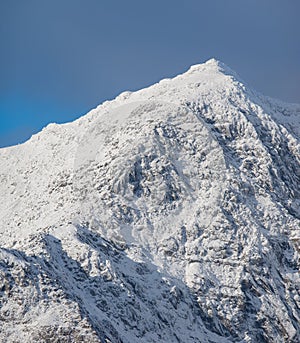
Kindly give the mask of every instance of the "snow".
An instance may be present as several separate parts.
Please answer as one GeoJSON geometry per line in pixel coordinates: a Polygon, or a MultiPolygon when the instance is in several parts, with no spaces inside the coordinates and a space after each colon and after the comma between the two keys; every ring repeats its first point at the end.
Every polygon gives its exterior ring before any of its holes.
{"type": "Polygon", "coordinates": [[[212,59],[203,64],[193,66],[185,73],[136,92],[124,92],[114,100],[105,102],[75,122],[61,125],[51,124],[24,144],[0,150],[0,214],[2,221],[0,232],[0,270],[3,282],[0,304],[0,317],[3,322],[1,337],[7,337],[8,341],[38,342],[46,332],[62,341],[70,336],[72,341],[101,342],[256,342],[268,339],[275,342],[296,342],[299,338],[299,247],[300,159],[299,130],[300,106],[287,104],[263,96],[248,88],[234,72],[222,63],[212,59]]]}

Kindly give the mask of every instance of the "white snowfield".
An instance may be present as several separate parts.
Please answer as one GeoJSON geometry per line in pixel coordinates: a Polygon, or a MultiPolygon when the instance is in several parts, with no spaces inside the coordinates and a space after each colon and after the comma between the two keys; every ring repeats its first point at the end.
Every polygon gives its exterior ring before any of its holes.
{"type": "Polygon", "coordinates": [[[107,101],[75,122],[61,125],[51,124],[24,144],[0,150],[0,342],[99,342],[104,343],[173,342],[300,342],[300,278],[299,274],[300,232],[300,105],[283,103],[263,96],[248,88],[238,76],[224,64],[212,59],[203,64],[193,66],[185,73],[136,92],[124,92],[112,101],[107,101]]]}

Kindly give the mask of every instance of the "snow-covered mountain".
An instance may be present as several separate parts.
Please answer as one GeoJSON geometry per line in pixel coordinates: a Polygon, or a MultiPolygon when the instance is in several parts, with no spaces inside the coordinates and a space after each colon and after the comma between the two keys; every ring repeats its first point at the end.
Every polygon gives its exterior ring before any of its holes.
{"type": "Polygon", "coordinates": [[[171,342],[300,342],[300,278],[299,274],[300,232],[300,105],[285,104],[263,96],[247,87],[239,77],[225,65],[214,59],[203,64],[192,66],[186,73],[139,91],[122,93],[115,100],[106,102],[75,122],[62,125],[51,124],[24,144],[0,150],[0,342],[99,342],[104,343],[171,342]]]}

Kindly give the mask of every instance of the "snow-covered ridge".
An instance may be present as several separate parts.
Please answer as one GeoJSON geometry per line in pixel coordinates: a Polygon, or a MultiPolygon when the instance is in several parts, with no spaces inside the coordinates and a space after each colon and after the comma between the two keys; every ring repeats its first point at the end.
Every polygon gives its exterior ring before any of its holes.
{"type": "Polygon", "coordinates": [[[0,254],[0,317],[3,324],[0,337],[10,342],[72,341],[103,342],[294,342],[300,341],[299,254],[300,184],[299,105],[288,105],[263,96],[248,88],[234,72],[222,63],[212,59],[203,64],[193,66],[185,73],[136,92],[124,92],[114,100],[106,102],[74,122],[62,125],[51,124],[24,144],[0,150],[1,205],[0,254]]]}

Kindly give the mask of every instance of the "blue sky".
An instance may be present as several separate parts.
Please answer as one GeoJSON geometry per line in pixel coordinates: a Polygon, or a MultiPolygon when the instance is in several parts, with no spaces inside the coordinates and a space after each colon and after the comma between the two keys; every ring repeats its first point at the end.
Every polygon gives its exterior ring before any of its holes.
{"type": "Polygon", "coordinates": [[[133,1],[75,0],[12,0],[0,2],[0,147],[21,143],[50,122],[64,122],[74,120],[105,100],[113,98],[124,90],[136,90],[147,86],[165,77],[171,77],[183,72],[192,64],[200,63],[214,56],[231,67],[250,85],[264,94],[288,101],[300,103],[300,0],[206,0],[172,0],[133,1]]]}

